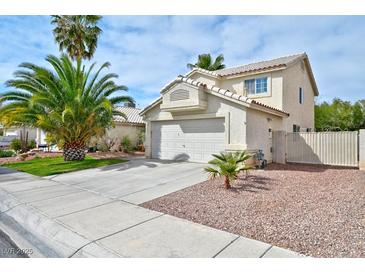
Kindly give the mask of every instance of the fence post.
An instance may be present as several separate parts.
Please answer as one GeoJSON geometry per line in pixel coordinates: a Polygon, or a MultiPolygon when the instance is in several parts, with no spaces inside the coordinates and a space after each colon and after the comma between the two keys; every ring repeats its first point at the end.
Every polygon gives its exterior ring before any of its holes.
{"type": "Polygon", "coordinates": [[[359,132],[359,169],[361,170],[365,170],[365,129],[360,129],[359,132]]]}
{"type": "Polygon", "coordinates": [[[286,132],[281,130],[279,131],[273,131],[273,162],[283,164],[287,163],[286,162],[286,132]]]}

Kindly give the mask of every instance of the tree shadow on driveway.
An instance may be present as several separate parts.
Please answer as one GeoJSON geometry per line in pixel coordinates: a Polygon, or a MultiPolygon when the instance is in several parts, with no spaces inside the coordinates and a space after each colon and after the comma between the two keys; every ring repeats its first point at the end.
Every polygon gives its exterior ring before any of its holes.
{"type": "Polygon", "coordinates": [[[144,166],[148,168],[155,168],[163,165],[167,165],[180,163],[184,163],[184,161],[163,160],[151,159],[141,158],[137,158],[139,159],[125,159],[129,161],[128,162],[112,165],[101,167],[101,170],[105,171],[109,171],[113,170],[117,171],[121,171],[129,169],[136,168],[144,166]]]}

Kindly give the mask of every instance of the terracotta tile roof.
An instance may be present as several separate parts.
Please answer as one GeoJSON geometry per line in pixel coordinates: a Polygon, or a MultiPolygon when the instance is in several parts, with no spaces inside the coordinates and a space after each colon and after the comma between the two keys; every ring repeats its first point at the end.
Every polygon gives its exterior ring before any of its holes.
{"type": "MultiPolygon", "coordinates": [[[[203,87],[210,92],[220,94],[228,98],[231,98],[238,101],[246,103],[252,106],[257,106],[277,112],[282,115],[290,116],[288,113],[276,108],[258,102],[245,96],[236,94],[228,90],[224,89],[214,86],[205,84],[180,75],[177,78],[166,85],[161,89],[161,93],[168,90],[169,88],[178,83],[184,82],[197,87],[203,87]]],[[[140,112],[142,114],[143,114],[162,100],[162,97],[160,97],[140,112]]]]}
{"type": "Polygon", "coordinates": [[[209,71],[204,69],[198,68],[194,68],[189,74],[194,71],[199,71],[204,73],[210,75],[217,77],[224,77],[238,74],[242,73],[258,71],[278,68],[286,66],[295,61],[299,58],[304,58],[308,56],[304,53],[300,53],[302,54],[297,54],[278,58],[270,60],[262,61],[234,67],[213,71],[209,71]]]}
{"type": "Polygon", "coordinates": [[[284,67],[291,63],[291,62],[295,61],[299,58],[303,58],[307,55],[303,53],[301,54],[297,54],[278,58],[270,60],[253,63],[236,67],[228,68],[223,69],[215,71],[215,73],[221,76],[228,76],[245,72],[249,72],[254,71],[284,67]]]}
{"type": "Polygon", "coordinates": [[[222,78],[241,74],[242,73],[255,73],[263,72],[268,70],[277,69],[284,69],[292,63],[296,62],[298,60],[304,60],[305,65],[307,69],[309,76],[315,95],[318,96],[319,92],[308,57],[306,53],[299,53],[301,54],[296,54],[282,57],[270,60],[262,61],[248,64],[240,66],[222,69],[221,70],[211,71],[199,68],[195,68],[189,72],[184,76],[189,77],[195,72],[200,72],[206,75],[211,76],[217,78],[222,78]]]}
{"type": "Polygon", "coordinates": [[[144,124],[143,117],[139,114],[141,110],[136,108],[128,107],[117,107],[116,110],[121,112],[125,114],[127,117],[127,121],[124,117],[120,116],[114,116],[114,121],[118,122],[134,124],[144,124]]]}

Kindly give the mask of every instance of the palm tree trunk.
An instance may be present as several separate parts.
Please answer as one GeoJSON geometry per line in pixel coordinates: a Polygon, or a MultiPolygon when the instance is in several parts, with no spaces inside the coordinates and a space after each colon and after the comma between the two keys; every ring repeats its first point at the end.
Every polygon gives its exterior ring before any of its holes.
{"type": "Polygon", "coordinates": [[[63,152],[64,161],[80,161],[84,160],[85,156],[85,152],[86,148],[85,144],[82,142],[75,141],[73,142],[64,143],[63,152]]]}
{"type": "Polygon", "coordinates": [[[226,189],[230,189],[231,187],[230,182],[228,176],[225,176],[225,182],[224,180],[225,186],[226,189]]]}

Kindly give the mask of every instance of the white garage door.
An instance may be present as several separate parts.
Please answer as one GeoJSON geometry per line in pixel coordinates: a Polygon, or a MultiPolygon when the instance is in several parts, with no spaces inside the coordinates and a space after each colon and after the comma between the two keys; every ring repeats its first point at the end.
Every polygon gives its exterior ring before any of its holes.
{"type": "Polygon", "coordinates": [[[195,162],[206,162],[210,160],[213,153],[217,153],[224,151],[225,135],[224,118],[215,118],[213,119],[181,120],[174,121],[152,122],[152,158],[172,160],[183,160],[195,162]]]}

